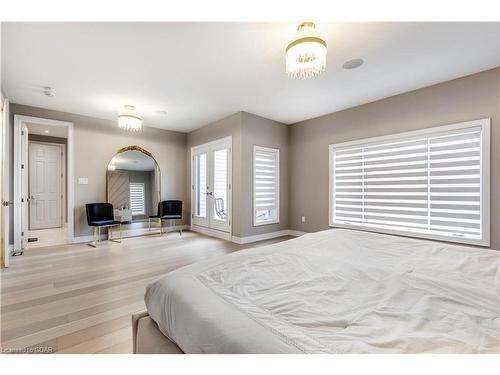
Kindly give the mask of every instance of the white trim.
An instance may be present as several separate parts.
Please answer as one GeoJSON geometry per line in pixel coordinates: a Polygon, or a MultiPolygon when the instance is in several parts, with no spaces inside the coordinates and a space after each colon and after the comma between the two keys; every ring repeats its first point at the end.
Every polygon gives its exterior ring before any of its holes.
{"type": "MultiPolygon", "coordinates": [[[[180,225],[178,226],[163,227],[163,233],[167,233],[174,232],[181,230],[190,230],[190,225],[180,225]]],[[[74,237],[74,244],[94,242],[94,235],[87,235],[83,236],[74,237]]],[[[127,232],[134,230],[122,230],[122,240],[130,238],[144,237],[148,235],[141,234],[139,235],[133,235],[129,237],[126,237],[127,232]]],[[[108,235],[109,234],[105,233],[100,235],[99,239],[104,241],[108,240],[108,235]]],[[[153,232],[149,235],[159,235],[159,232],[153,232]]],[[[116,236],[118,230],[114,228],[113,232],[116,236]]]]}
{"type": "Polygon", "coordinates": [[[243,244],[266,240],[275,238],[289,235],[290,231],[288,230],[280,230],[282,231],[278,231],[255,235],[243,237],[232,236],[232,242],[239,244],[243,244]]]}
{"type": "Polygon", "coordinates": [[[253,207],[252,215],[253,217],[253,227],[276,224],[280,223],[280,150],[277,148],[272,148],[255,145],[253,145],[252,168],[252,177],[253,191],[252,189],[253,207]],[[255,176],[256,172],[256,152],[259,150],[263,150],[261,151],[275,153],[276,157],[276,192],[275,190],[276,198],[276,219],[263,222],[256,222],[256,180],[255,176]]]}
{"type": "Polygon", "coordinates": [[[490,138],[491,118],[482,119],[435,127],[377,137],[368,138],[329,145],[329,226],[398,235],[460,243],[483,246],[490,246],[490,138]],[[437,234],[425,233],[417,233],[410,231],[368,227],[351,224],[333,223],[333,202],[335,191],[335,187],[333,183],[333,171],[335,152],[339,149],[354,147],[358,145],[374,145],[380,142],[384,143],[390,140],[402,140],[416,138],[420,136],[425,137],[439,133],[459,132],[461,130],[470,128],[481,128],[481,174],[482,182],[481,191],[481,222],[482,228],[481,233],[483,237],[480,239],[468,239],[437,234]]]}
{"type": "MultiPolygon", "coordinates": [[[[30,122],[48,126],[61,127],[67,128],[67,143],[66,147],[67,171],[67,204],[66,208],[67,212],[67,243],[74,243],[74,124],[70,122],[20,115],[14,115],[14,136],[19,139],[20,132],[24,123],[30,122]]],[[[20,147],[14,144],[14,177],[13,175],[15,200],[20,180],[20,174],[15,172],[20,170],[20,147]]],[[[14,220],[20,220],[20,204],[14,204],[14,220]]],[[[19,201],[21,197],[17,197],[19,201]]]]}
{"type": "Polygon", "coordinates": [[[257,235],[242,237],[232,236],[232,242],[239,244],[244,244],[256,242],[276,238],[286,236],[292,236],[297,237],[306,234],[306,232],[299,231],[293,230],[281,230],[279,231],[271,232],[257,235]]]}
{"type": "Polygon", "coordinates": [[[232,218],[233,184],[233,149],[232,136],[228,136],[220,139],[191,147],[190,159],[191,177],[190,185],[191,197],[191,228],[197,228],[192,230],[198,232],[229,240],[231,240],[233,219],[232,218]],[[195,179],[196,179],[194,159],[196,155],[206,153],[207,157],[207,185],[211,186],[213,178],[213,165],[212,161],[214,152],[223,148],[217,148],[217,146],[226,143],[228,150],[227,179],[228,186],[227,195],[227,225],[228,231],[224,232],[221,225],[226,225],[226,222],[214,220],[212,211],[213,207],[212,201],[208,198],[207,200],[207,207],[206,218],[194,217],[196,200],[195,193],[195,179]],[[222,236],[218,233],[225,233],[222,236]],[[192,223],[196,220],[197,224],[192,223]]]}
{"type": "Polygon", "coordinates": [[[2,155],[0,155],[0,184],[2,184],[0,202],[0,215],[2,215],[1,226],[3,246],[3,252],[2,256],[5,268],[9,267],[11,250],[10,239],[10,217],[11,203],[7,206],[3,206],[3,202],[11,202],[10,191],[10,183],[11,179],[10,172],[10,164],[11,160],[10,153],[10,144],[9,129],[10,131],[9,99],[4,98],[1,104],[2,108],[2,124],[0,138],[2,155]]]}
{"type": "Polygon", "coordinates": [[[229,241],[231,241],[231,233],[217,230],[192,224],[190,227],[190,231],[196,232],[210,236],[222,239],[229,241]]]}
{"type": "Polygon", "coordinates": [[[403,140],[406,138],[412,138],[420,136],[427,136],[430,134],[460,130],[466,128],[478,127],[479,128],[485,126],[486,123],[490,124],[490,117],[481,119],[464,122],[445,125],[426,128],[413,131],[404,132],[381,136],[367,138],[338,143],[329,145],[330,147],[335,149],[353,146],[369,144],[374,144],[380,142],[385,142],[393,139],[398,141],[403,140]]]}
{"type": "Polygon", "coordinates": [[[307,234],[307,232],[295,230],[289,230],[289,235],[296,237],[297,237],[307,234]]]}

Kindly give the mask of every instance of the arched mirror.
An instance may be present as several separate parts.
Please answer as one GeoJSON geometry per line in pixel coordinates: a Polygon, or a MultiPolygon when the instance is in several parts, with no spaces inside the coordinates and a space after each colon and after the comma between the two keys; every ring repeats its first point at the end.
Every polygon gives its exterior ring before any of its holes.
{"type": "Polygon", "coordinates": [[[133,236],[147,234],[151,233],[149,217],[157,214],[157,207],[160,200],[160,169],[156,161],[150,152],[138,146],[129,146],[119,150],[116,155],[112,158],[107,167],[107,202],[113,204],[115,219],[121,221],[124,225],[124,236],[133,236]]]}

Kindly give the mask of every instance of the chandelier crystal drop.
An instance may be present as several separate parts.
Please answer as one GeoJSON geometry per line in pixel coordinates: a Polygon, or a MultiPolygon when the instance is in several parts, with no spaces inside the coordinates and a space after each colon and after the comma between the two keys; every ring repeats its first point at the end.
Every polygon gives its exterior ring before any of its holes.
{"type": "Polygon", "coordinates": [[[119,114],[118,119],[118,126],[123,129],[131,131],[142,131],[142,117],[134,112],[136,107],[130,106],[125,106],[125,112],[119,114]]]}
{"type": "Polygon", "coordinates": [[[286,65],[286,71],[289,76],[295,79],[302,79],[311,78],[319,75],[326,69],[327,43],[317,35],[315,24],[312,22],[304,22],[297,27],[297,38],[287,46],[285,55],[286,65]]]}

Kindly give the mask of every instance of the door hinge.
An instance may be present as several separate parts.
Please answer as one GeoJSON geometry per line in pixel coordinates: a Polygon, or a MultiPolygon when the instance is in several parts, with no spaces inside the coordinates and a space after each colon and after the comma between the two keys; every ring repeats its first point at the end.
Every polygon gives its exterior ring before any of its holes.
{"type": "Polygon", "coordinates": [[[229,184],[229,189],[231,189],[231,184],[229,184]]]}
{"type": "Polygon", "coordinates": [[[61,173],[61,178],[63,178],[63,173],[61,173]]]}
{"type": "Polygon", "coordinates": [[[24,164],[21,164],[21,169],[24,169],[24,164]]]}
{"type": "Polygon", "coordinates": [[[21,135],[25,135],[24,131],[21,131],[21,135]]]}
{"type": "Polygon", "coordinates": [[[194,185],[192,185],[192,190],[194,190],[194,185]]]}
{"type": "Polygon", "coordinates": [[[191,218],[194,218],[194,214],[190,215],[193,217],[191,218]]]}
{"type": "Polygon", "coordinates": [[[24,231],[22,231],[21,234],[21,236],[24,236],[24,231]]]}

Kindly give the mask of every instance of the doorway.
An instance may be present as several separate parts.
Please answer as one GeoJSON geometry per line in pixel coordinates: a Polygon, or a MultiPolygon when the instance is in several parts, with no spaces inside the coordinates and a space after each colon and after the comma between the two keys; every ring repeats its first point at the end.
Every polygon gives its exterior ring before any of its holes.
{"type": "Polygon", "coordinates": [[[191,201],[192,223],[192,230],[230,240],[231,239],[232,199],[232,158],[231,154],[232,144],[232,138],[229,137],[191,148],[191,170],[192,192],[191,201]]]}
{"type": "Polygon", "coordinates": [[[73,242],[73,186],[67,181],[72,181],[73,170],[72,153],[73,131],[73,123],[26,116],[15,115],[14,120],[14,254],[21,254],[25,249],[49,246],[61,245],[73,242]]]}
{"type": "Polygon", "coordinates": [[[9,139],[8,129],[9,113],[9,101],[3,98],[0,92],[0,126],[0,182],[0,199],[1,203],[0,210],[0,267],[9,267],[9,255],[10,251],[9,240],[9,234],[10,208],[12,204],[10,199],[9,188],[10,175],[9,174],[9,151],[10,151],[8,139],[9,139]]]}

